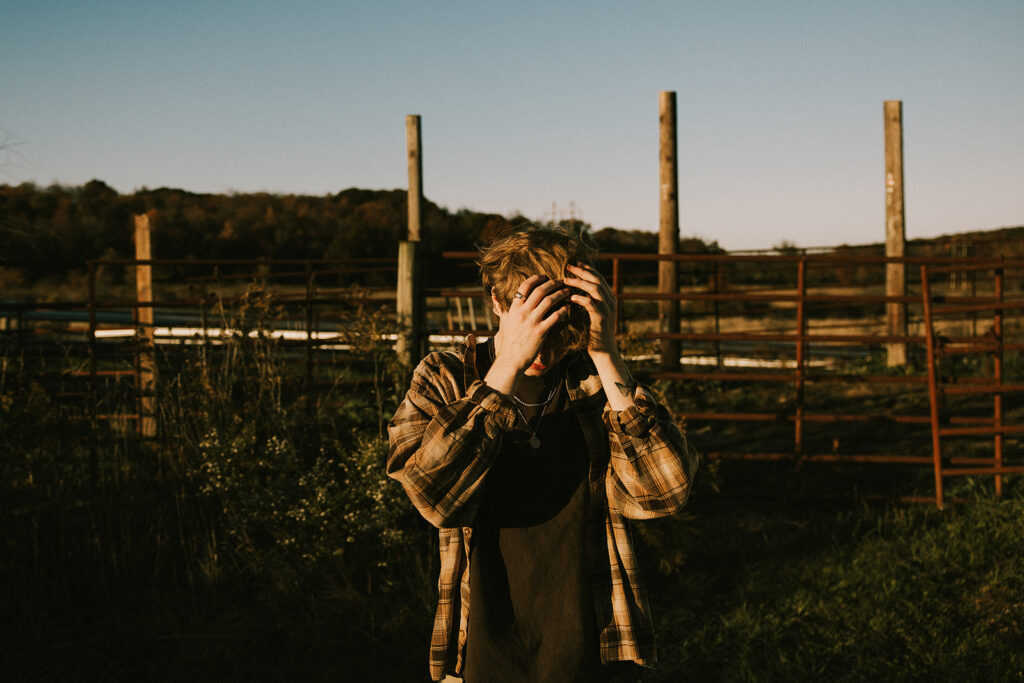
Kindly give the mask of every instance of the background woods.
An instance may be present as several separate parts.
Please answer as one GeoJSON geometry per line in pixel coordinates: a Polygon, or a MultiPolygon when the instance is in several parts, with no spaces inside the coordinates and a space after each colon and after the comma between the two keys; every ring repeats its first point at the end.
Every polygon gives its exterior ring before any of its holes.
{"type": "MultiPolygon", "coordinates": [[[[121,195],[97,179],[81,187],[21,185],[0,185],[0,240],[7,281],[35,282],[44,277],[62,277],[89,259],[133,257],[127,231],[133,214],[154,212],[153,253],[160,258],[255,258],[278,259],[395,257],[406,227],[407,192],[403,190],[367,190],[352,188],[325,197],[269,194],[198,194],[175,189],[142,189],[130,195],[121,195]]],[[[490,239],[514,225],[528,222],[523,216],[506,217],[464,210],[451,211],[424,200],[424,246],[426,252],[460,251],[490,239]]],[[[604,228],[593,233],[594,241],[605,251],[650,251],[658,238],[651,233],[604,228]]],[[[426,269],[436,285],[455,284],[462,275],[442,268],[426,269]]],[[[718,247],[691,238],[683,247],[702,251],[718,247]]],[[[590,224],[566,220],[581,229],[590,231],[590,224]]]]}
{"type": "MultiPolygon", "coordinates": [[[[163,259],[196,258],[298,259],[396,257],[400,240],[405,236],[408,193],[404,190],[371,190],[350,188],[333,195],[201,194],[175,189],[142,189],[130,195],[121,195],[98,179],[79,187],[55,185],[43,188],[30,183],[0,186],[0,285],[8,299],[21,288],[65,280],[68,274],[80,274],[87,259],[133,257],[129,226],[134,214],[153,212],[153,257],[163,259]]],[[[435,255],[447,251],[464,251],[530,219],[524,217],[482,213],[462,209],[453,211],[424,199],[423,222],[424,253],[435,255]]],[[[908,255],[924,257],[989,256],[1024,257],[1024,231],[1023,227],[908,241],[908,255]]],[[[656,253],[659,235],[652,232],[593,226],[580,220],[563,219],[559,222],[587,232],[601,251],[620,253],[656,253]]],[[[437,259],[427,262],[424,271],[430,287],[463,284],[474,277],[472,271],[445,267],[437,259]]],[[[724,253],[717,243],[693,236],[680,238],[679,254],[724,253]]],[[[831,246],[837,256],[884,256],[883,243],[831,246]]],[[[748,284],[775,284],[776,272],[748,269],[731,275],[748,284]]],[[[842,286],[866,280],[854,265],[838,266],[829,279],[842,286]]],[[[704,284],[705,272],[681,273],[680,285],[704,284]]],[[[622,275],[639,274],[651,268],[639,262],[624,262],[622,275]]],[[[783,255],[804,251],[783,239],[774,250],[783,255]]],[[[34,295],[46,297],[45,285],[34,295]]]]}

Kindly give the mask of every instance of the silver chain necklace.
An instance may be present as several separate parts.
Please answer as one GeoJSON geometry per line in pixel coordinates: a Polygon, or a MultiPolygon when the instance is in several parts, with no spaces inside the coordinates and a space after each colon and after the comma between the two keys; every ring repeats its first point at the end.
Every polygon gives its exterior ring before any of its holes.
{"type": "MultiPolygon", "coordinates": [[[[541,442],[537,434],[546,412],[546,408],[556,393],[561,380],[560,377],[556,377],[552,384],[552,388],[544,401],[540,403],[527,403],[518,398],[518,396],[513,395],[514,401],[525,407],[541,407],[540,416],[536,426],[531,432],[529,443],[534,450],[539,449],[541,442]]],[[[515,405],[516,411],[526,426],[527,430],[530,430],[530,424],[521,410],[518,405],[515,405]]]]}
{"type": "Polygon", "coordinates": [[[542,410],[540,417],[535,428],[530,432],[530,424],[518,406],[516,406],[516,410],[519,416],[523,421],[530,434],[529,445],[535,450],[541,446],[541,442],[537,434],[542,421],[546,413],[542,410]]]}
{"type": "MultiPolygon", "coordinates": [[[[535,450],[539,448],[541,444],[540,438],[536,436],[544,416],[543,411],[542,413],[536,427],[532,430],[529,442],[530,446],[535,450]]],[[[516,408],[517,412],[529,431],[530,428],[529,423],[517,406],[516,408]]]]}
{"type": "Polygon", "coordinates": [[[513,399],[520,405],[524,407],[546,407],[553,397],[558,386],[558,382],[554,381],[546,398],[542,402],[532,403],[524,401],[517,395],[513,394],[513,399]]]}
{"type": "MultiPolygon", "coordinates": [[[[552,386],[547,396],[543,402],[535,403],[525,402],[513,393],[514,405],[517,413],[522,420],[530,434],[529,444],[535,451],[542,445],[537,433],[546,413],[545,410],[557,391],[560,381],[560,376],[552,384],[552,386]],[[541,413],[536,427],[531,432],[529,422],[518,406],[528,407],[541,407],[541,413]]],[[[489,347],[489,353],[492,363],[495,357],[493,339],[489,347]]]]}

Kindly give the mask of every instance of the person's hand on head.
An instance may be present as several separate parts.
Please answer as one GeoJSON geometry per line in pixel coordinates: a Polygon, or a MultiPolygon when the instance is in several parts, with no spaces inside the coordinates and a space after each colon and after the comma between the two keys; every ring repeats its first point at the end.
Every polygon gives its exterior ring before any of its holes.
{"type": "Polygon", "coordinates": [[[521,282],[507,310],[501,311],[498,303],[495,299],[496,312],[500,317],[500,344],[496,345],[495,363],[508,363],[520,373],[529,368],[540,351],[546,336],[554,327],[568,317],[568,302],[571,292],[562,281],[549,279],[540,275],[534,275],[521,282]]]}
{"type": "Polygon", "coordinates": [[[563,280],[566,285],[577,290],[571,297],[571,302],[582,306],[588,313],[590,320],[590,336],[587,349],[591,355],[599,353],[613,353],[617,351],[615,339],[616,321],[616,301],[610,286],[601,274],[591,266],[580,264],[569,264],[566,269],[569,276],[563,280]]]}

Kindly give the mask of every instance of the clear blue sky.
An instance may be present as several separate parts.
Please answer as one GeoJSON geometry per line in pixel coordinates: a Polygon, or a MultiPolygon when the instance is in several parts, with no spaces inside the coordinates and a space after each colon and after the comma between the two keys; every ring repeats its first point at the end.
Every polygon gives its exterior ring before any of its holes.
{"type": "Polygon", "coordinates": [[[903,100],[907,234],[911,238],[1024,224],[1024,0],[740,2],[643,1],[611,2],[502,1],[198,2],[7,0],[0,16],[0,135],[15,146],[0,154],[0,183],[80,184],[97,177],[123,192],[166,186],[201,192],[247,191],[323,194],[354,186],[378,189],[406,187],[404,116],[423,116],[425,194],[440,206],[545,218],[575,214],[595,226],[658,229],[658,92],[677,91],[681,231],[734,249],[770,247],[786,240],[805,247],[884,240],[883,100],[903,100]]]}

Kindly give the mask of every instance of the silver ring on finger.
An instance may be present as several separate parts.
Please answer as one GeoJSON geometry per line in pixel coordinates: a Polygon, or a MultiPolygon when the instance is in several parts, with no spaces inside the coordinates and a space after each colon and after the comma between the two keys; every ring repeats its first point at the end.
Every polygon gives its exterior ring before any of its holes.
{"type": "Polygon", "coordinates": [[[525,299],[525,297],[522,293],[517,291],[513,294],[513,298],[521,300],[525,299]]]}

